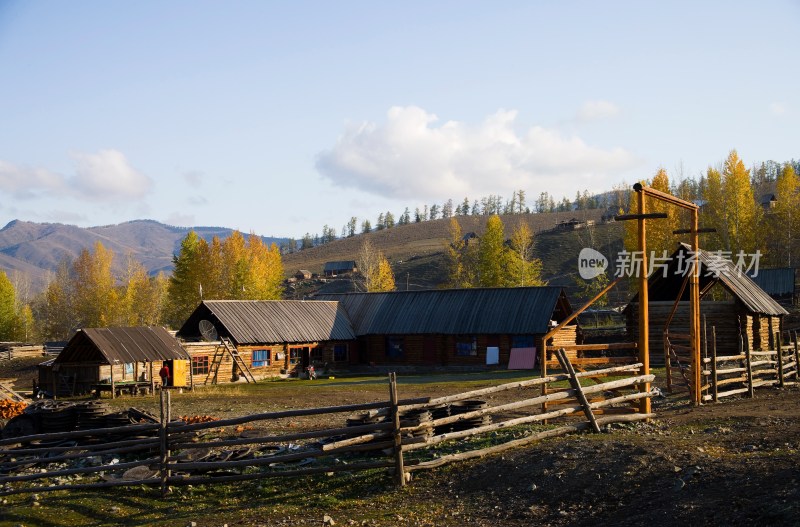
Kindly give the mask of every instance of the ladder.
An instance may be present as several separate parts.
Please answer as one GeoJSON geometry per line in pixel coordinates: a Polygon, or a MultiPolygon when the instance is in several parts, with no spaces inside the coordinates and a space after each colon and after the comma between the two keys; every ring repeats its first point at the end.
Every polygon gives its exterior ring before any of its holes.
{"type": "Polygon", "coordinates": [[[245,380],[249,383],[255,383],[256,381],[252,373],[239,353],[232,341],[228,338],[223,337],[220,339],[222,344],[228,353],[232,357],[233,361],[238,367],[245,380]]]}
{"type": "Polygon", "coordinates": [[[256,381],[251,371],[239,353],[235,345],[229,338],[221,337],[220,343],[215,349],[204,384],[217,384],[219,368],[226,354],[230,355],[234,364],[236,364],[242,375],[248,383],[255,383],[256,381]]]}

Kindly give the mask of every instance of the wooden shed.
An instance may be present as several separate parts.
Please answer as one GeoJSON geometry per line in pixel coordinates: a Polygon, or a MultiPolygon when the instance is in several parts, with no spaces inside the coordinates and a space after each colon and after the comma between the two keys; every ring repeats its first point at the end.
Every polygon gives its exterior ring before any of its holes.
{"type": "Polygon", "coordinates": [[[249,380],[288,374],[302,374],[311,363],[317,368],[336,363],[350,363],[350,345],[355,338],[346,313],[337,302],[302,301],[294,300],[264,301],[206,300],[199,305],[176,334],[185,341],[184,346],[191,358],[192,372],[198,383],[217,383],[234,381],[243,376],[249,380]]]}
{"type": "MultiPolygon", "coordinates": [[[[424,366],[467,366],[508,365],[513,349],[543,350],[542,336],[551,328],[571,314],[572,310],[563,289],[556,287],[521,287],[517,288],[488,288],[344,294],[323,296],[327,300],[338,300],[348,315],[358,340],[358,362],[366,364],[382,364],[424,366]]],[[[578,326],[574,323],[566,326],[554,339],[557,344],[576,344],[578,326]]]]}
{"type": "Polygon", "coordinates": [[[185,386],[191,383],[187,372],[188,357],[178,341],[163,327],[135,327],[84,328],[77,331],[56,358],[41,365],[39,369],[39,387],[58,396],[88,393],[93,390],[107,390],[114,394],[118,391],[127,388],[135,392],[137,388],[151,389],[162,383],[157,373],[165,362],[171,369],[175,386],[185,386]]]}
{"type": "MultiPolygon", "coordinates": [[[[699,272],[701,329],[704,323],[709,332],[715,328],[718,353],[723,354],[736,354],[740,336],[745,336],[752,350],[772,349],[774,332],[782,330],[782,319],[788,312],[730,260],[717,253],[701,250],[697,257],[693,257],[690,246],[682,243],[665,264],[653,272],[649,278],[650,348],[653,362],[662,362],[667,346],[689,333],[689,288],[683,285],[690,262],[698,262],[699,272]],[[683,293],[676,306],[676,300],[682,289],[683,293]]],[[[625,311],[629,333],[636,338],[638,334],[638,294],[632,300],[625,311]]]]}
{"type": "Polygon", "coordinates": [[[324,276],[331,277],[357,272],[358,269],[355,261],[330,261],[325,263],[324,268],[324,276]]]}

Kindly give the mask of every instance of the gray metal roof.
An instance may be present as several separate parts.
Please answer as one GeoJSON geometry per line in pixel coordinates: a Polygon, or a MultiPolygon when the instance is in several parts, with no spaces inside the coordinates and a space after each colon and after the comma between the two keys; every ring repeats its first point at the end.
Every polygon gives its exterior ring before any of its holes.
{"type": "Polygon", "coordinates": [[[792,295],[795,290],[795,268],[776,268],[774,269],[759,269],[756,275],[749,274],[750,278],[762,289],[769,295],[776,296],[792,295]]]}
{"type": "MultiPolygon", "coordinates": [[[[701,291],[707,291],[714,283],[719,282],[751,312],[768,315],[785,315],[789,313],[762,289],[742,270],[738,269],[732,260],[714,252],[701,249],[698,258],[700,262],[699,279],[701,291]]],[[[649,279],[649,301],[674,300],[680,288],[685,276],[679,269],[679,265],[686,269],[690,260],[691,246],[682,242],[669,259],[665,277],[663,269],[656,269],[649,279]]],[[[682,300],[688,300],[690,288],[686,287],[682,300]]],[[[638,294],[633,297],[632,302],[638,301],[638,294]]]]}
{"type": "Polygon", "coordinates": [[[108,328],[85,328],[78,330],[54,361],[56,363],[78,363],[82,362],[115,364],[150,361],[158,361],[189,358],[180,343],[162,327],[110,327],[108,328]]]}
{"type": "Polygon", "coordinates": [[[337,340],[353,340],[355,336],[346,313],[336,302],[301,301],[289,300],[267,301],[206,300],[201,303],[177,333],[179,337],[189,340],[200,339],[199,324],[200,320],[208,320],[214,324],[219,334],[230,337],[238,344],[257,344],[300,343],[337,340]]]}
{"type": "Polygon", "coordinates": [[[355,261],[331,261],[325,263],[324,268],[324,272],[328,272],[351,271],[357,267],[355,261]]]}
{"type": "Polygon", "coordinates": [[[435,290],[377,293],[354,293],[339,295],[325,295],[319,298],[326,300],[338,300],[347,312],[357,335],[430,334],[472,335],[477,334],[537,334],[546,332],[551,319],[561,320],[572,311],[562,289],[557,287],[523,287],[519,288],[502,288],[435,290]]]}

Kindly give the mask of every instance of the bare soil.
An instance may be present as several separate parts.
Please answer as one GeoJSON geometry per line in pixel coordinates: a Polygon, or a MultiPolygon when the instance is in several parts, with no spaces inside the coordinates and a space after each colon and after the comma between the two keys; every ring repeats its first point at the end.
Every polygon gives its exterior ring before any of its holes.
{"type": "MultiPolygon", "coordinates": [[[[0,525],[187,525],[193,520],[198,526],[231,525],[321,525],[326,514],[338,525],[520,526],[539,525],[797,525],[800,504],[800,387],[757,389],[755,399],[733,398],[695,408],[678,395],[653,399],[657,419],[647,423],[614,426],[600,434],[583,433],[545,441],[499,455],[416,473],[407,488],[395,488],[386,472],[344,474],[335,476],[177,489],[163,501],[152,491],[111,490],[104,492],[53,493],[41,496],[34,508],[30,496],[10,496],[0,510],[0,525]]],[[[173,414],[210,414],[221,418],[280,409],[386,400],[388,386],[380,377],[260,383],[256,386],[237,385],[178,395],[173,399],[173,414]]],[[[454,393],[523,378],[519,372],[495,372],[483,374],[401,377],[400,397],[454,393]]],[[[115,399],[112,405],[155,410],[155,398],[149,397],[115,399]]],[[[279,428],[298,429],[331,425],[310,418],[286,420],[279,428]]]]}

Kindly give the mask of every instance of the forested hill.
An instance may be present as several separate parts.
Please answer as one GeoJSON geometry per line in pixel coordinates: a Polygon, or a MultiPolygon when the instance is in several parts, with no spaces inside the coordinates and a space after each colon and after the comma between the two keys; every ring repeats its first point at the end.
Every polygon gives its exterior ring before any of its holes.
{"type": "MultiPolygon", "coordinates": [[[[173,254],[177,252],[181,241],[191,229],[166,225],[152,220],[136,220],[120,224],[86,228],[54,223],[38,223],[15,220],[7,224],[0,232],[0,268],[10,275],[14,270],[23,272],[30,281],[32,289],[37,290],[45,283],[48,273],[56,270],[60,261],[66,258],[72,260],[85,248],[91,249],[97,241],[115,253],[116,271],[122,271],[127,254],[132,254],[152,274],[163,271],[171,272],[173,254]]],[[[226,238],[232,233],[232,229],[220,227],[192,227],[199,236],[208,240],[215,236],[226,238]]],[[[281,244],[287,239],[262,237],[265,242],[281,244]]]]}
{"type": "MultiPolygon", "coordinates": [[[[367,240],[386,255],[394,272],[398,289],[423,289],[441,287],[447,280],[445,249],[450,240],[449,219],[438,219],[389,228],[334,241],[283,256],[285,273],[292,274],[302,269],[321,274],[325,263],[329,261],[357,260],[360,247],[367,240]]],[[[501,215],[507,238],[520,222],[526,222],[534,234],[534,256],[543,260],[543,278],[555,285],[573,287],[577,273],[577,257],[582,247],[590,246],[611,255],[622,248],[622,225],[613,223],[601,224],[604,209],[591,209],[578,211],[501,215]],[[594,229],[558,229],[558,224],[572,219],[595,221],[594,229]]],[[[456,216],[464,234],[474,232],[481,237],[486,225],[487,215],[474,216],[456,216]]],[[[335,283],[330,283],[331,292],[337,292],[335,283]]]]}

